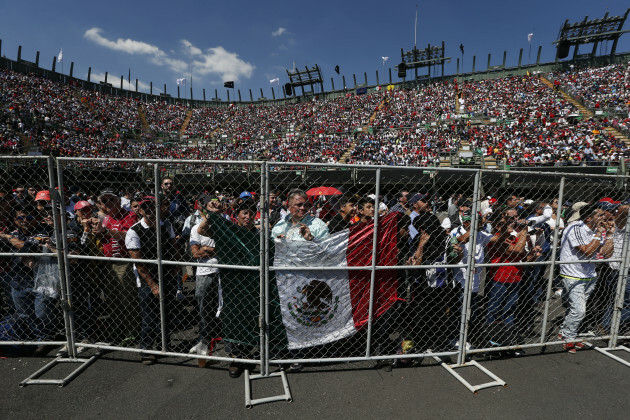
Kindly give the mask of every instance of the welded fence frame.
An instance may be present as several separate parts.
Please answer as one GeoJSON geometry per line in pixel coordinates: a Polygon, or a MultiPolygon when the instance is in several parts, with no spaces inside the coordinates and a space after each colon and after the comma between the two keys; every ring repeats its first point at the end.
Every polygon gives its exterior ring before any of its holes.
{"type": "MultiPolygon", "coordinates": [[[[269,340],[270,302],[270,279],[272,271],[293,270],[338,270],[338,267],[289,267],[273,266],[273,262],[269,260],[269,244],[271,227],[268,222],[269,188],[269,167],[315,168],[330,169],[352,168],[374,170],[375,182],[374,188],[378,197],[381,190],[381,171],[392,167],[387,165],[321,164],[294,162],[231,161],[201,160],[74,158],[63,157],[57,158],[47,157],[49,187],[53,204],[63,203],[63,198],[54,193],[57,189],[63,193],[64,167],[75,162],[134,163],[153,164],[154,192],[157,198],[160,188],[159,181],[161,165],[185,164],[206,165],[246,165],[250,167],[260,168],[260,207],[261,211],[260,248],[260,264],[256,266],[233,266],[222,264],[206,264],[189,261],[176,261],[99,257],[69,254],[65,231],[65,214],[58,215],[64,220],[61,226],[55,226],[56,242],[64,245],[54,254],[19,254],[19,256],[54,256],[58,259],[61,278],[61,297],[66,335],[66,342],[10,341],[2,344],[34,345],[43,344],[60,345],[67,344],[70,357],[76,358],[76,338],[74,332],[74,315],[72,311],[72,283],[68,275],[68,267],[71,260],[82,260],[155,263],[159,269],[160,294],[163,289],[163,265],[215,267],[219,269],[239,269],[260,271],[259,331],[260,351],[258,360],[227,357],[196,355],[169,351],[166,344],[164,296],[160,296],[161,303],[160,307],[162,338],[162,350],[137,349],[101,343],[80,344],[88,348],[232,362],[233,361],[259,365],[262,375],[269,375],[271,365],[282,365],[292,363],[321,363],[352,362],[450,356],[457,356],[457,364],[461,365],[466,358],[475,354],[562,344],[570,342],[601,340],[608,338],[610,347],[616,347],[619,337],[620,317],[628,275],[623,275],[629,268],[630,246],[628,231],[624,237],[622,257],[587,261],[602,263],[609,262],[620,262],[619,276],[617,282],[610,336],[588,337],[565,341],[551,341],[546,339],[546,326],[555,265],[560,264],[576,263],[572,261],[557,261],[558,241],[558,230],[554,230],[554,243],[551,257],[546,261],[493,264],[477,264],[471,251],[465,264],[467,272],[459,324],[459,348],[451,351],[434,352],[428,349],[418,353],[406,354],[373,355],[371,351],[374,293],[376,272],[382,270],[417,270],[437,267],[433,265],[416,265],[376,266],[377,236],[379,222],[378,211],[375,216],[372,249],[372,265],[364,267],[346,267],[347,270],[370,270],[370,296],[365,355],[358,357],[284,358],[274,358],[270,356],[269,340]],[[540,340],[535,343],[526,343],[500,347],[467,349],[465,345],[469,327],[473,274],[475,269],[500,265],[531,266],[549,266],[543,324],[540,340]],[[56,180],[54,174],[55,168],[57,172],[56,180]]],[[[478,225],[476,221],[481,188],[484,174],[522,175],[543,174],[543,172],[483,169],[417,167],[398,167],[398,169],[436,173],[442,172],[474,175],[474,196],[472,214],[471,249],[474,249],[478,225]]],[[[565,178],[593,178],[589,175],[557,172],[550,175],[559,180],[558,197],[561,204],[563,199],[565,178]]],[[[31,161],[42,157],[2,156],[2,160],[31,161]]],[[[621,179],[627,182],[628,177],[617,175],[598,175],[598,179],[617,180],[621,179]]],[[[444,268],[463,268],[462,264],[444,264],[437,266],[444,268]]],[[[160,205],[156,199],[156,221],[160,219],[160,205]]],[[[0,256],[16,256],[16,253],[4,253],[0,256]]],[[[53,210],[56,224],[57,212],[55,204],[53,210]]],[[[560,221],[560,211],[555,222],[560,221]]]]}

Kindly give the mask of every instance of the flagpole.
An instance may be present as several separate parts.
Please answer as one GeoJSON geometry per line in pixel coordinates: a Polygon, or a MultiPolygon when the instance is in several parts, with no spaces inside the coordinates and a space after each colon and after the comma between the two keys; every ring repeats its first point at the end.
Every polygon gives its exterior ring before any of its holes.
{"type": "Polygon", "coordinates": [[[418,6],[416,3],[415,25],[414,30],[414,49],[416,48],[417,44],[417,30],[418,12],[418,6]]]}

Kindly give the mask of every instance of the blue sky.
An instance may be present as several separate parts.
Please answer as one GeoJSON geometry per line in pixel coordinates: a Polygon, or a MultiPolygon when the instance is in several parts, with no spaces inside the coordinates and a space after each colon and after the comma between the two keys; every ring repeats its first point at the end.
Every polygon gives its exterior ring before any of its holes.
{"type": "MultiPolygon", "coordinates": [[[[608,8],[611,15],[622,15],[630,4],[624,1],[580,0],[510,2],[494,0],[479,2],[462,1],[440,2],[392,0],[388,2],[369,0],[354,2],[321,0],[316,2],[282,1],[199,2],[131,1],[81,2],[61,0],[51,2],[23,0],[19,2],[5,2],[0,9],[0,36],[3,56],[16,59],[18,45],[22,45],[22,58],[34,62],[36,51],[40,51],[40,64],[50,69],[53,57],[63,48],[63,67],[66,74],[73,60],[75,77],[86,78],[88,67],[92,67],[93,82],[103,80],[105,71],[111,75],[109,81],[118,87],[121,74],[127,79],[130,68],[132,81],[139,78],[140,90],[148,91],[149,82],[153,82],[155,92],[167,85],[167,94],[177,95],[176,79],[187,77],[187,93],[192,65],[194,98],[201,98],[203,87],[209,99],[218,88],[220,97],[226,97],[223,81],[233,80],[245,99],[249,98],[248,89],[252,89],[254,98],[260,97],[260,87],[266,97],[271,97],[270,80],[278,77],[282,85],[288,81],[285,69],[319,64],[323,72],[325,89],[330,90],[332,76],[338,89],[342,82],[333,69],[338,64],[349,86],[354,75],[360,84],[366,71],[370,85],[375,83],[377,69],[382,84],[391,66],[394,80],[398,80],[393,68],[400,60],[400,50],[413,48],[415,11],[418,4],[417,43],[419,47],[446,42],[446,55],[454,58],[446,67],[446,74],[455,73],[460,43],[465,47],[464,68],[470,72],[473,54],[477,56],[477,70],[486,69],[488,52],[492,54],[491,65],[502,64],[503,50],[507,50],[507,65],[516,65],[520,48],[524,48],[524,63],[528,58],[527,33],[533,33],[531,60],[535,61],[538,46],[543,45],[541,61],[552,61],[555,55],[555,47],[551,44],[565,19],[580,21],[587,15],[592,18],[603,17],[608,8]],[[390,57],[384,66],[382,56],[390,57]]],[[[630,51],[630,33],[621,36],[617,52],[630,51]]],[[[627,21],[624,29],[630,29],[627,21]]]]}

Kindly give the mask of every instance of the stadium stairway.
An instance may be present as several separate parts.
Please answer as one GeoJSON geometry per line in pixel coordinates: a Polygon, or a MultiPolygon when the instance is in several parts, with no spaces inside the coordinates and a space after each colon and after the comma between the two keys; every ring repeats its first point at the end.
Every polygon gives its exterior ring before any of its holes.
{"type": "MultiPolygon", "coordinates": [[[[593,112],[581,104],[575,99],[570,95],[561,90],[559,92],[561,96],[575,106],[582,115],[587,118],[590,118],[594,116],[593,112]]],[[[630,147],[630,139],[621,133],[613,127],[605,127],[604,130],[607,134],[614,136],[618,140],[623,141],[626,145],[630,147]]],[[[540,76],[540,80],[546,85],[553,90],[554,86],[553,83],[543,76],[540,76]]]]}
{"type": "Polygon", "coordinates": [[[185,135],[186,130],[190,121],[192,117],[192,110],[188,109],[181,127],[180,126],[179,134],[180,138],[185,135]]]}
{"type": "MultiPolygon", "coordinates": [[[[375,119],[378,112],[385,104],[385,100],[383,100],[377,107],[374,112],[370,117],[367,124],[362,128],[362,132],[368,132],[369,128],[372,124],[375,119]]],[[[346,163],[356,146],[356,140],[354,140],[348,148],[340,158],[338,163],[342,164],[346,163]]]]}
{"type": "Polygon", "coordinates": [[[142,131],[144,132],[148,132],[149,128],[149,127],[148,123],[146,119],[146,115],[141,105],[139,103],[138,106],[138,113],[141,123],[142,131]]]}

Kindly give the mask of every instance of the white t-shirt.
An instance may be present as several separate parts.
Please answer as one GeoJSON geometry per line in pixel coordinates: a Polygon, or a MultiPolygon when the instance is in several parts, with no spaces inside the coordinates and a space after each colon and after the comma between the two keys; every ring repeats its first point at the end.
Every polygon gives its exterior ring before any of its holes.
{"type": "MultiPolygon", "coordinates": [[[[189,245],[197,245],[201,247],[206,246],[215,248],[215,241],[211,238],[207,236],[202,235],[198,233],[199,223],[192,227],[190,235],[189,245]]],[[[214,267],[206,267],[198,266],[196,270],[197,277],[198,276],[213,274],[218,273],[218,268],[214,267]]],[[[208,258],[201,258],[196,261],[200,263],[218,264],[218,259],[215,257],[210,257],[208,258]]]]}
{"type": "MultiPolygon", "coordinates": [[[[134,229],[130,228],[127,232],[125,238],[125,247],[129,250],[137,250],[141,248],[140,238],[134,229]]],[[[133,269],[136,279],[137,287],[141,287],[142,283],[135,264],[134,262],[133,269]]],[[[169,235],[171,239],[175,238],[174,229],[173,231],[172,225],[168,224],[169,235]]],[[[149,227],[143,217],[139,223],[145,228],[149,227]]],[[[164,221],[161,221],[160,224],[164,226],[164,221]]]]}
{"type": "MultiPolygon", "coordinates": [[[[475,246],[475,264],[481,264],[484,262],[485,254],[485,248],[490,242],[493,236],[492,234],[482,231],[478,231],[475,246]]],[[[467,268],[458,268],[453,270],[454,278],[455,282],[464,287],[466,279],[467,268]]],[[[480,275],[482,268],[477,267],[474,274],[472,288],[472,292],[478,292],[480,284],[480,275]]],[[[461,265],[466,265],[470,247],[470,241],[464,244],[461,244],[463,249],[462,260],[458,263],[461,265]]],[[[451,236],[458,237],[466,233],[466,230],[460,225],[455,231],[451,233],[451,236]]]]}
{"type": "MultiPolygon", "coordinates": [[[[579,246],[588,245],[593,239],[595,234],[584,222],[579,220],[569,224],[564,231],[561,243],[560,254],[560,261],[577,261],[589,259],[595,259],[595,255],[589,256],[585,255],[576,248],[579,246]]],[[[560,275],[575,279],[591,279],[597,277],[595,267],[595,263],[578,263],[574,264],[560,264],[560,275]]]]}

